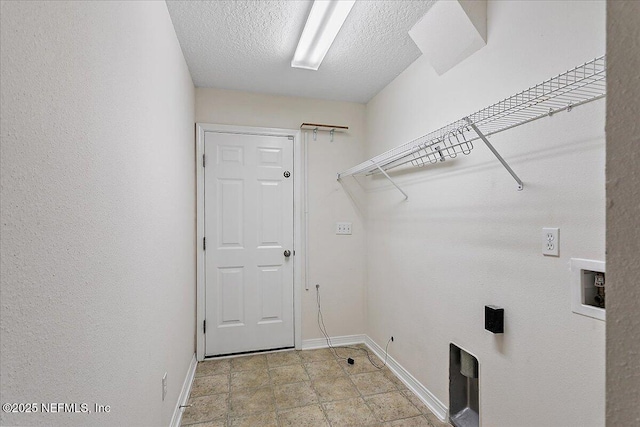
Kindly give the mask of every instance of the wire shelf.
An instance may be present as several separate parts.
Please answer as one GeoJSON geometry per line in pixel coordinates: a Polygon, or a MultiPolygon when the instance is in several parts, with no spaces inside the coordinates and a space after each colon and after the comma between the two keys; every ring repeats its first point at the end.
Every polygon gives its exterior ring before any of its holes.
{"type": "Polygon", "coordinates": [[[489,136],[561,111],[570,111],[575,107],[606,96],[606,57],[603,55],[550,79],[443,127],[383,153],[338,174],[338,179],[350,175],[375,173],[410,163],[418,167],[456,157],[460,154],[467,155],[473,148],[473,141],[480,139],[486,140],[480,135],[489,136]]]}

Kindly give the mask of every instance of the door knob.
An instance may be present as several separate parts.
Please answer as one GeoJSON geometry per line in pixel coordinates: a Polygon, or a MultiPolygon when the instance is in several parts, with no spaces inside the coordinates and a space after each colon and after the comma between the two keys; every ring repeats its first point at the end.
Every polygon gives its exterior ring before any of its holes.
{"type": "Polygon", "coordinates": [[[290,250],[285,250],[284,252],[284,256],[288,258],[288,256],[289,258],[291,254],[290,250]]]}

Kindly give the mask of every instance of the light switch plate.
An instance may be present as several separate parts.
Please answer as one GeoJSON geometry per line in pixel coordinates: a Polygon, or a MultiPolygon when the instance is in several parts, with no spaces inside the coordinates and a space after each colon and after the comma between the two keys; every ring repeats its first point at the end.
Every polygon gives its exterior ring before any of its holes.
{"type": "Polygon", "coordinates": [[[548,256],[559,256],[559,228],[542,228],[542,251],[543,255],[548,256]]]}
{"type": "Polygon", "coordinates": [[[348,222],[337,222],[336,225],[336,234],[339,235],[351,235],[352,233],[352,223],[348,222]]]}

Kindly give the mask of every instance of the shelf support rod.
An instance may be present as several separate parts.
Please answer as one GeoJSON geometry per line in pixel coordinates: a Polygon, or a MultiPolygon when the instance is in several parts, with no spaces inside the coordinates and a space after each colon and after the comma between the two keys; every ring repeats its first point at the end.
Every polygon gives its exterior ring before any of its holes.
{"type": "Polygon", "coordinates": [[[387,179],[404,195],[406,201],[408,199],[408,195],[395,183],[392,179],[375,161],[371,160],[371,163],[376,166],[376,168],[382,172],[387,179]]]}
{"type": "Polygon", "coordinates": [[[505,168],[511,175],[518,184],[518,191],[521,191],[523,188],[523,182],[503,158],[492,145],[485,136],[469,118],[470,117],[465,117],[465,119],[473,130],[477,133],[478,137],[482,140],[496,157],[502,164],[505,168]]]}

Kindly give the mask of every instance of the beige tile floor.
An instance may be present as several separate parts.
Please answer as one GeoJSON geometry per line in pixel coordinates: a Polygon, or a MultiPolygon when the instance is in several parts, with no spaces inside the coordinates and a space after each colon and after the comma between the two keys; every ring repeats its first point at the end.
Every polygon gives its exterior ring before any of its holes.
{"type": "MultiPolygon", "coordinates": [[[[352,349],[338,348],[337,352],[340,357],[351,357],[355,359],[355,365],[350,365],[343,359],[337,358],[330,349],[279,352],[204,361],[198,364],[188,404],[183,414],[182,425],[196,427],[280,427],[361,426],[444,427],[449,425],[438,420],[420,400],[398,380],[388,368],[376,369],[368,360],[364,352],[352,349]]],[[[371,355],[377,365],[382,365],[381,361],[371,355]]]]}

